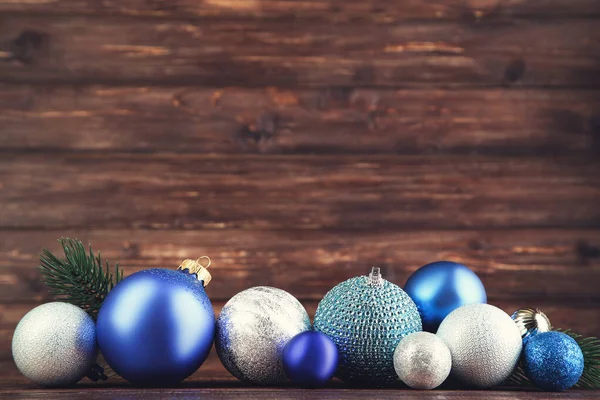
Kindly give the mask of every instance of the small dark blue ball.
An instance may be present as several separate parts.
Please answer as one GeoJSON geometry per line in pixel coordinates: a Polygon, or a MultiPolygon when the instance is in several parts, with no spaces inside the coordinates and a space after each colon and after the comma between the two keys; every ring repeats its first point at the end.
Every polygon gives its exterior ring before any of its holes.
{"type": "Polygon", "coordinates": [[[565,390],[575,385],[581,377],[584,367],[584,359],[583,354],[579,346],[575,340],[562,332],[552,331],[550,332],[540,333],[530,337],[525,346],[523,354],[523,368],[528,378],[537,386],[542,389],[552,391],[560,391],[565,390]]]}
{"type": "Polygon", "coordinates": [[[329,381],[334,375],[338,366],[339,357],[337,346],[329,337],[322,333],[314,331],[308,331],[299,334],[292,338],[286,345],[283,352],[283,364],[286,375],[291,381],[298,385],[305,387],[318,387],[323,385],[329,381]]]}
{"type": "Polygon", "coordinates": [[[148,269],[129,276],[112,289],[104,301],[98,315],[97,326],[97,339],[104,358],[112,369],[131,383],[144,386],[173,385],[184,379],[196,371],[207,357],[212,346],[215,329],[215,319],[211,303],[206,294],[202,283],[189,274],[180,271],[165,269],[148,269]]]}

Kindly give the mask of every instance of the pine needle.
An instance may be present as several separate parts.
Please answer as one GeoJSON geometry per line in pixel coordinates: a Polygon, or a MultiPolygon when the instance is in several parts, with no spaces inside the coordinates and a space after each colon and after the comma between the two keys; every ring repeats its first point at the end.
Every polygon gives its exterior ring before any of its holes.
{"type": "MultiPolygon", "coordinates": [[[[570,330],[556,329],[556,331],[562,332],[573,338],[579,345],[582,351],[584,358],[584,369],[581,377],[574,387],[588,389],[600,389],[600,340],[594,337],[589,337],[585,338],[581,335],[575,333],[570,330]]],[[[524,386],[533,385],[527,376],[519,363],[512,375],[508,378],[507,382],[515,385],[524,386]]]]}
{"type": "Polygon", "coordinates": [[[110,290],[123,279],[123,271],[116,263],[113,274],[107,261],[104,268],[98,251],[98,256],[94,256],[91,246],[88,252],[82,242],[76,239],[62,238],[58,240],[65,254],[65,259],[60,259],[45,248],[40,256],[40,269],[43,276],[43,280],[48,287],[50,293],[58,300],[73,304],[81,308],[95,319],[102,303],[110,290]]]}

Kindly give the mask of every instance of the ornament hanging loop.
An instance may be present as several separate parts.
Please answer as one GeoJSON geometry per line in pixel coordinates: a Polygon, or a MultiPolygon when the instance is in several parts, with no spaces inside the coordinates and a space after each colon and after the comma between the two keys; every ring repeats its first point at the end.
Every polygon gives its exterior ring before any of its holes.
{"type": "Polygon", "coordinates": [[[212,277],[208,269],[211,264],[211,259],[207,256],[200,256],[197,260],[185,259],[177,269],[183,271],[196,276],[198,280],[202,281],[205,288],[208,285],[212,278],[212,277]],[[205,266],[201,264],[200,260],[207,259],[207,263],[205,266]]]}
{"type": "Polygon", "coordinates": [[[202,267],[206,269],[208,269],[210,267],[211,263],[211,259],[207,256],[200,256],[196,261],[196,263],[200,265],[202,267]],[[206,259],[207,260],[207,264],[204,266],[202,266],[201,262],[200,264],[200,260],[206,259]]]}

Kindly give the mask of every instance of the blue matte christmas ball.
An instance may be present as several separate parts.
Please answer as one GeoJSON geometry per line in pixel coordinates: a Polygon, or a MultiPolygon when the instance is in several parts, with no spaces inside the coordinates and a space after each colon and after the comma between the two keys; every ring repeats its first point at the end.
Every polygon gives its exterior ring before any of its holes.
{"type": "Polygon", "coordinates": [[[482,282],[474,272],[464,265],[448,261],[438,261],[426,265],[420,268],[409,277],[405,285],[404,289],[416,304],[419,310],[423,324],[423,330],[435,333],[443,319],[454,310],[464,305],[476,303],[487,303],[486,292],[482,282]]]}
{"type": "Polygon", "coordinates": [[[523,368],[528,378],[537,386],[542,389],[552,391],[560,391],[565,390],[575,385],[581,377],[584,367],[584,358],[581,349],[575,340],[566,334],[555,331],[540,333],[530,337],[525,346],[523,354],[523,368]]]}
{"type": "Polygon", "coordinates": [[[286,376],[294,383],[306,387],[316,387],[321,386],[328,382],[334,375],[338,366],[338,362],[339,358],[337,346],[329,337],[322,333],[313,331],[307,331],[294,336],[286,345],[283,352],[283,365],[286,376]]]}
{"type": "Polygon", "coordinates": [[[169,385],[177,383],[195,372],[205,360],[212,346],[215,329],[215,318],[211,303],[206,294],[202,282],[193,275],[179,270],[159,269],[149,269],[135,273],[122,281],[109,292],[100,309],[97,322],[97,336],[100,349],[109,366],[122,377],[137,385],[169,385]]]}
{"type": "Polygon", "coordinates": [[[421,321],[416,305],[400,287],[382,278],[377,268],[369,277],[361,276],[349,279],[337,285],[326,294],[319,304],[314,319],[314,329],[330,337],[337,346],[340,358],[337,376],[344,381],[352,384],[380,386],[398,380],[393,363],[394,351],[401,339],[411,333],[421,331],[421,321]]]}

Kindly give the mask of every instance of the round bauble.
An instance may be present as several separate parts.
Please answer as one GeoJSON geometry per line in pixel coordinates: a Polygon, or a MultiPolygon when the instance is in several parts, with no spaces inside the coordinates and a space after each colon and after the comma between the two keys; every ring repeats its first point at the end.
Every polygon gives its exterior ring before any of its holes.
{"type": "Polygon", "coordinates": [[[37,307],[27,313],[21,320],[15,330],[12,342],[12,352],[15,363],[20,372],[33,382],[45,386],[66,386],[77,382],[89,373],[96,360],[98,353],[96,342],[96,329],[93,319],[81,309],[68,303],[52,302],[37,307]]]}
{"type": "Polygon", "coordinates": [[[552,391],[560,391],[565,390],[575,385],[581,377],[584,367],[584,357],[580,347],[575,340],[566,334],[555,331],[551,331],[531,336],[524,348],[522,365],[526,375],[535,385],[542,389],[552,391]]]}
{"type": "Polygon", "coordinates": [[[283,365],[286,376],[293,382],[298,385],[311,388],[322,386],[330,380],[334,375],[338,366],[338,351],[337,347],[333,341],[323,333],[312,331],[307,331],[297,335],[290,340],[285,347],[283,353],[283,365]]]}
{"type": "Polygon", "coordinates": [[[372,271],[370,275],[352,278],[337,285],[326,294],[319,304],[314,319],[315,330],[322,332],[331,338],[338,347],[340,355],[340,363],[336,375],[345,382],[380,386],[395,381],[397,377],[393,363],[393,354],[400,340],[407,335],[421,330],[421,321],[416,305],[402,289],[381,277],[378,267],[372,271]]]}
{"type": "Polygon", "coordinates": [[[280,289],[269,287],[254,287],[238,293],[225,304],[217,320],[217,333],[215,345],[219,358],[228,371],[238,379],[257,384],[272,385],[284,383],[286,379],[282,361],[283,349],[290,339],[300,333],[311,329],[309,316],[300,302],[290,294],[280,289]]]}
{"type": "Polygon", "coordinates": [[[552,329],[550,321],[545,313],[536,308],[523,308],[515,311],[511,316],[520,331],[524,343],[532,336],[541,333],[547,332],[552,329]]]}
{"type": "Polygon", "coordinates": [[[426,265],[420,268],[409,277],[405,285],[404,289],[416,304],[421,315],[424,330],[435,333],[439,325],[448,314],[459,307],[467,304],[480,303],[486,303],[487,299],[486,292],[482,282],[474,272],[464,265],[448,261],[438,261],[426,265]]]}
{"type": "Polygon", "coordinates": [[[145,386],[169,385],[177,383],[195,372],[205,360],[212,346],[215,327],[215,319],[211,303],[204,290],[203,280],[197,279],[197,274],[188,271],[163,269],[148,269],[136,273],[126,278],[111,290],[103,303],[98,315],[97,328],[99,345],[105,359],[113,370],[132,383],[145,386]]]}
{"type": "Polygon", "coordinates": [[[393,361],[396,372],[401,381],[410,387],[416,389],[432,389],[437,387],[443,383],[450,373],[452,364],[451,353],[447,346],[440,338],[433,334],[428,332],[416,332],[407,336],[401,340],[394,353],[393,361]]]}
{"type": "Polygon", "coordinates": [[[519,329],[508,314],[496,307],[486,304],[473,304],[460,307],[448,315],[442,322],[436,334],[447,344],[452,356],[452,375],[464,383],[475,387],[486,388],[494,386],[502,382],[512,373],[516,366],[522,349],[522,341],[519,329]]]}

